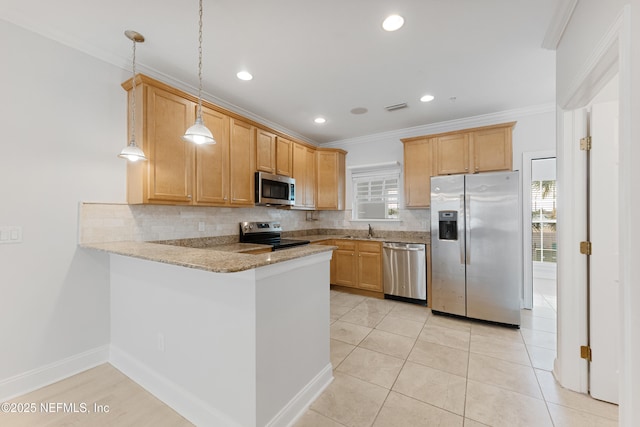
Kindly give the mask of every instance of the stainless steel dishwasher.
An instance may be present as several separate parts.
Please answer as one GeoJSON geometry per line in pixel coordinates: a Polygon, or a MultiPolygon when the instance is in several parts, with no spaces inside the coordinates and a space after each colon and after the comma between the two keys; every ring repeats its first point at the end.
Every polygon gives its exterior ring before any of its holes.
{"type": "Polygon", "coordinates": [[[393,299],[425,305],[427,304],[426,244],[407,243],[383,242],[383,281],[385,298],[393,299]]]}

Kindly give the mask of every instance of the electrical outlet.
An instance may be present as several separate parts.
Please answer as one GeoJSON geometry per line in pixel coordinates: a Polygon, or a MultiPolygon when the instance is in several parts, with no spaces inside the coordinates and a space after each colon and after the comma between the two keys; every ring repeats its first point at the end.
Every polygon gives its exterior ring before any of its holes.
{"type": "Polygon", "coordinates": [[[18,243],[22,242],[22,226],[0,226],[0,244],[18,243]]]}
{"type": "Polygon", "coordinates": [[[198,231],[202,232],[205,231],[205,222],[201,221],[198,224],[198,231]]]}

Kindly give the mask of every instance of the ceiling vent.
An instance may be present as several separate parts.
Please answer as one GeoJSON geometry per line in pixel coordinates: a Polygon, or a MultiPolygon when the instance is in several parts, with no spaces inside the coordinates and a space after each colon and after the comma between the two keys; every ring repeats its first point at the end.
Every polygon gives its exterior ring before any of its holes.
{"type": "Polygon", "coordinates": [[[387,111],[393,111],[405,108],[408,106],[406,102],[405,102],[403,103],[402,103],[391,105],[384,107],[387,111]]]}

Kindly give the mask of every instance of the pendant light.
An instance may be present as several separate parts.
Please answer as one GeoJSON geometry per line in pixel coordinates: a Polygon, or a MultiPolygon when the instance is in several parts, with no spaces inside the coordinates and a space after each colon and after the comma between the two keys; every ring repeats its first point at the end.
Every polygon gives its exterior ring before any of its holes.
{"type": "Polygon", "coordinates": [[[204,125],[202,118],[202,48],[202,21],[203,11],[202,0],[199,0],[199,44],[198,51],[199,55],[198,72],[199,83],[198,96],[198,101],[197,114],[195,124],[188,128],[183,137],[185,141],[200,145],[205,144],[215,144],[216,142],[211,131],[204,125]]]}
{"type": "Polygon", "coordinates": [[[133,88],[132,86],[131,101],[131,138],[129,144],[120,152],[119,157],[124,158],[132,162],[135,162],[139,160],[147,160],[142,150],[137,145],[135,141],[135,132],[136,126],[135,121],[136,113],[135,115],[136,103],[136,71],[135,64],[136,44],[144,42],[144,37],[139,33],[128,29],[125,33],[126,37],[133,41],[132,80],[133,88]]]}

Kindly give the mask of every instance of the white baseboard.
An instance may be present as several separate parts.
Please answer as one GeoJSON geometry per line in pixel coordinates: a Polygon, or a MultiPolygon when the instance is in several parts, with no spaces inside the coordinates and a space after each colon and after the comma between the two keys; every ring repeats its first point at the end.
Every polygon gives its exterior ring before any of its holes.
{"type": "Polygon", "coordinates": [[[0,401],[5,401],[46,386],[102,364],[108,362],[109,352],[109,346],[107,345],[90,350],[14,376],[0,381],[0,401]]]}
{"type": "Polygon", "coordinates": [[[127,353],[111,344],[109,361],[112,365],[192,423],[199,426],[217,425],[233,427],[242,427],[238,423],[230,418],[224,413],[209,405],[188,391],[142,363],[127,353]]]}
{"type": "Polygon", "coordinates": [[[293,425],[295,421],[303,415],[311,404],[329,385],[333,380],[333,371],[331,363],[330,363],[322,370],[282,409],[267,425],[269,427],[283,427],[293,425]]]}
{"type": "MultiPolygon", "coordinates": [[[[143,364],[125,352],[111,344],[109,362],[119,370],[195,425],[222,425],[230,427],[240,426],[237,422],[231,419],[225,414],[143,364]]],[[[332,365],[328,364],[325,368],[302,389],[266,426],[273,427],[281,427],[290,426],[303,415],[311,404],[333,380],[332,365]]]]}

